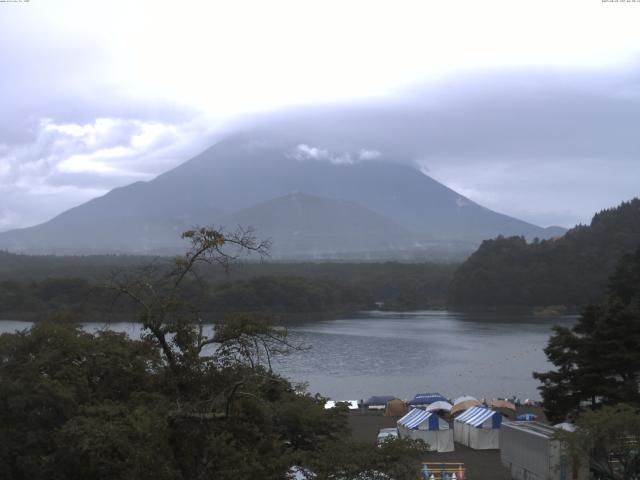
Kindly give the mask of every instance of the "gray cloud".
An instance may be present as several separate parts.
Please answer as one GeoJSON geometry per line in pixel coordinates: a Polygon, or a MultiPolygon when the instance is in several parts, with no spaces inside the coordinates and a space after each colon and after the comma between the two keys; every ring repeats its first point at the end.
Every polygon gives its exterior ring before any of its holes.
{"type": "Polygon", "coordinates": [[[408,91],[393,98],[348,105],[293,109],[255,118],[243,127],[257,132],[301,140],[325,150],[352,151],[362,145],[385,152],[385,160],[417,164],[435,178],[486,206],[542,225],[559,224],[566,226],[589,221],[593,213],[640,194],[640,136],[636,133],[640,120],[640,67],[606,72],[598,71],[505,71],[469,74],[408,91]]]}
{"type": "MultiPolygon", "coordinates": [[[[292,154],[304,159],[318,159],[346,163],[377,158],[420,165],[433,177],[486,206],[543,225],[558,223],[566,226],[588,221],[593,212],[639,194],[640,176],[640,67],[615,70],[524,70],[477,72],[454,76],[387,97],[343,104],[303,106],[244,118],[226,128],[247,130],[257,138],[279,137],[299,146],[292,154]]],[[[132,95],[107,71],[109,60],[99,44],[47,37],[47,50],[36,42],[12,42],[13,48],[0,50],[3,72],[0,82],[0,230],[37,223],[116,186],[151,178],[198,153],[222,135],[220,125],[194,109],[162,99],[132,95]]],[[[4,44],[16,34],[5,30],[0,36],[4,44]]]]}

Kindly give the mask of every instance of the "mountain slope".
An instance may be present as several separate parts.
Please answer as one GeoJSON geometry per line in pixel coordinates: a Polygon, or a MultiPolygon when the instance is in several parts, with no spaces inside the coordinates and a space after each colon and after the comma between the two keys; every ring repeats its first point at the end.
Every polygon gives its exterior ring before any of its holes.
{"type": "Polygon", "coordinates": [[[589,226],[578,226],[568,231],[562,238],[529,244],[519,237],[499,238],[483,242],[479,249],[456,270],[451,286],[451,300],[457,305],[491,306],[520,305],[583,305],[600,301],[600,297],[605,291],[608,278],[623,255],[633,252],[640,246],[640,199],[636,198],[617,207],[600,212],[594,216],[589,226]]]}
{"type": "MultiPolygon", "coordinates": [[[[256,141],[241,134],[220,142],[189,161],[149,182],[140,182],[114,190],[106,195],[69,210],[48,222],[37,226],[0,234],[0,247],[16,251],[44,253],[173,253],[183,249],[178,233],[196,224],[216,224],[241,211],[295,192],[354,203],[393,222],[405,231],[414,232],[419,238],[437,242],[469,242],[477,245],[482,239],[499,235],[524,235],[528,237],[547,237],[550,233],[539,227],[489,210],[469,200],[410,166],[376,160],[340,163],[328,159],[302,158],[296,154],[297,144],[256,141]]],[[[343,240],[332,237],[336,244],[323,243],[322,248],[328,252],[336,251],[343,240]]],[[[301,255],[313,251],[313,245],[294,242],[301,255]]],[[[358,215],[352,210],[351,219],[335,219],[343,224],[358,225],[358,215]]],[[[296,226],[280,222],[278,227],[285,231],[294,231],[296,226]]],[[[271,205],[271,214],[277,215],[274,210],[285,205],[271,205]]],[[[384,240],[385,248],[397,248],[384,240]]]]}
{"type": "Polygon", "coordinates": [[[337,199],[329,199],[301,193],[294,193],[258,204],[223,218],[220,223],[231,228],[236,225],[252,225],[260,235],[271,239],[273,243],[272,256],[281,257],[295,257],[299,256],[324,257],[331,254],[342,254],[349,253],[360,254],[372,251],[401,250],[410,247],[412,242],[418,241],[419,235],[408,231],[393,221],[353,202],[337,199]]]}

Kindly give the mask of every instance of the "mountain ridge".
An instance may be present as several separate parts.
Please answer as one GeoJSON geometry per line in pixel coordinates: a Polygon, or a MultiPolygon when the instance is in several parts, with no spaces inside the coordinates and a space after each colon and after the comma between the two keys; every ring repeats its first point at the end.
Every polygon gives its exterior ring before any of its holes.
{"type": "MultiPolygon", "coordinates": [[[[543,238],[554,235],[545,229],[490,210],[466,198],[411,166],[379,159],[355,161],[355,155],[342,163],[333,160],[328,152],[316,149],[300,150],[302,143],[258,142],[245,135],[235,135],[219,142],[193,158],[147,182],[138,182],[115,189],[103,196],[71,209],[40,225],[0,234],[0,248],[27,253],[177,253],[185,248],[179,237],[181,232],[196,225],[217,224],[244,211],[295,192],[324,199],[318,222],[330,227],[328,220],[332,215],[339,219],[341,214],[340,201],[350,202],[366,210],[353,209],[352,221],[343,221],[343,227],[358,224],[356,211],[370,219],[371,213],[387,219],[388,227],[374,234],[408,239],[401,242],[388,242],[381,248],[389,253],[405,244],[419,245],[427,241],[439,244],[469,244],[463,248],[469,254],[481,240],[501,234],[543,238]],[[300,157],[304,153],[322,158],[300,157]],[[390,223],[395,224],[395,235],[390,223]]],[[[337,239],[334,245],[325,244],[324,253],[357,253],[355,248],[342,248],[337,239]]],[[[279,225],[287,236],[296,227],[285,222],[279,225]]],[[[297,250],[302,258],[308,255],[302,243],[297,250]]],[[[361,247],[367,252],[373,244],[386,243],[377,241],[361,247]]],[[[269,215],[278,216],[272,208],[269,215]]]]}

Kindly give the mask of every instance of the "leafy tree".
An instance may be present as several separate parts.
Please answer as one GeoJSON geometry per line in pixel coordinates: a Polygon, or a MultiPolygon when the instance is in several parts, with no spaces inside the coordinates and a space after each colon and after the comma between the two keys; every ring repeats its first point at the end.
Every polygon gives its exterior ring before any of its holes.
{"type": "Polygon", "coordinates": [[[587,307],[576,325],[572,328],[556,327],[545,351],[549,360],[555,365],[556,370],[543,373],[534,373],[534,377],[542,382],[541,391],[547,416],[553,420],[561,420],[570,414],[577,412],[583,404],[588,404],[594,407],[601,403],[612,404],[624,402],[636,405],[640,404],[639,382],[640,378],[640,284],[640,249],[634,254],[623,257],[615,273],[611,278],[608,296],[603,303],[587,307]]]}
{"type": "Polygon", "coordinates": [[[637,479],[640,475],[640,413],[636,407],[621,404],[614,406],[605,406],[596,410],[587,410],[580,415],[576,423],[577,429],[573,432],[561,431],[557,437],[566,442],[574,459],[579,462],[588,459],[590,469],[599,480],[626,480],[637,479]]]}
{"type": "Polygon", "coordinates": [[[392,473],[397,480],[416,477],[423,445],[408,441],[379,448],[351,443],[345,407],[324,410],[325,399],[302,392],[271,370],[271,358],[300,347],[289,342],[286,330],[272,327],[263,317],[235,315],[218,322],[210,334],[198,308],[199,264],[214,264],[226,268],[246,250],[264,253],[267,246],[256,241],[248,230],[229,234],[204,228],[184,233],[193,247],[169,269],[157,264],[148,265],[135,275],[130,272],[114,277],[111,288],[138,306],[144,333],[139,341],[108,331],[90,334],[69,321],[40,322],[27,331],[0,336],[0,475],[11,480],[36,479],[232,479],[282,479],[293,465],[316,471],[319,479],[338,479],[350,474],[370,471],[392,473]]]}

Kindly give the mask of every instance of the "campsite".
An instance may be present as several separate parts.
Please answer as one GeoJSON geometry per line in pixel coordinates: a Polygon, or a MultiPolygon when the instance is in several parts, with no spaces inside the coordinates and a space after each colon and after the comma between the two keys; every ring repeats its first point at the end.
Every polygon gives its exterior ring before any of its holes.
{"type": "MultiPolygon", "coordinates": [[[[422,425],[420,430],[413,430],[413,438],[421,438],[420,433],[426,434],[421,437],[431,445],[431,451],[424,454],[422,462],[439,467],[432,472],[436,480],[440,480],[443,466],[446,472],[449,465],[458,465],[450,471],[459,471],[459,465],[463,466],[465,479],[474,480],[489,480],[526,479],[525,466],[513,473],[504,463],[504,449],[500,443],[503,428],[507,427],[511,431],[531,430],[545,433],[547,441],[555,429],[550,425],[544,426],[548,421],[539,405],[515,405],[507,400],[493,400],[488,402],[488,408],[482,407],[482,402],[467,396],[454,399],[448,403],[472,405],[458,413],[450,428],[441,429],[450,417],[442,410],[432,409],[428,411],[430,406],[444,406],[439,402],[448,402],[440,394],[419,394],[407,402],[390,395],[372,396],[356,408],[350,408],[348,419],[354,441],[367,443],[376,442],[378,433],[382,429],[398,428],[399,433],[411,431],[411,426],[422,425]],[[488,435],[480,436],[479,430],[489,431],[488,435]],[[433,403],[419,403],[433,398],[433,403]],[[516,421],[517,417],[529,419],[516,421]],[[439,432],[446,432],[440,439],[439,432]],[[473,425],[485,427],[479,429],[473,425]],[[485,428],[495,426],[499,428],[485,428]]],[[[510,434],[504,442],[508,459],[516,455],[532,457],[513,441],[514,435],[510,434]]],[[[536,435],[534,439],[524,439],[527,451],[542,438],[536,435]]],[[[578,478],[586,478],[584,470],[578,478]]],[[[545,455],[539,463],[544,464],[545,455]]],[[[548,469],[549,459],[545,460],[548,469]]],[[[455,478],[461,479],[458,473],[455,478]]]]}

